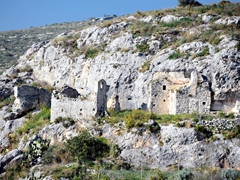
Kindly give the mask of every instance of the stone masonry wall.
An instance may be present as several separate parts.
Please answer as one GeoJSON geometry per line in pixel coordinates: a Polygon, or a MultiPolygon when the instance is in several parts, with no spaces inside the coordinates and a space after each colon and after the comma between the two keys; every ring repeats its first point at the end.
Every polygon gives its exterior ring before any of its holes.
{"type": "Polygon", "coordinates": [[[96,104],[96,100],[83,100],[85,99],[80,97],[80,96],[76,98],[71,98],[64,96],[60,94],[54,94],[53,92],[51,102],[52,103],[51,110],[51,122],[53,122],[56,118],[60,117],[64,117],[67,118],[67,117],[71,118],[75,120],[89,119],[94,118],[97,112],[96,104]]]}

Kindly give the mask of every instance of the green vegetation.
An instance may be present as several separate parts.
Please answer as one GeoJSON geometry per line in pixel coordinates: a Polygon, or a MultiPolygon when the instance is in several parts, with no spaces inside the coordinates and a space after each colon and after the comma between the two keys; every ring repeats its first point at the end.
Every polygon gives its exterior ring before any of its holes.
{"type": "Polygon", "coordinates": [[[77,159],[79,163],[83,163],[89,161],[93,161],[97,159],[98,158],[106,156],[109,153],[110,149],[108,145],[107,144],[106,139],[102,138],[96,138],[91,136],[87,131],[83,131],[77,136],[69,140],[68,140],[66,145],[69,152],[77,159]]]}
{"type": "Polygon", "coordinates": [[[208,47],[204,48],[201,52],[197,53],[196,57],[197,56],[198,57],[202,57],[208,55],[209,55],[209,48],[208,47]]]}
{"type": "Polygon", "coordinates": [[[199,125],[196,125],[195,128],[195,130],[206,136],[206,138],[210,138],[213,134],[212,132],[208,130],[203,126],[199,125]]]}
{"type": "Polygon", "coordinates": [[[136,44],[136,47],[139,52],[148,52],[149,50],[149,45],[145,42],[140,43],[142,44],[136,44]]]}
{"type": "Polygon", "coordinates": [[[126,121],[126,126],[129,130],[130,129],[134,127],[139,127],[141,126],[151,118],[151,113],[147,112],[148,111],[138,110],[132,110],[132,112],[126,116],[125,123],[126,121]]]}
{"type": "Polygon", "coordinates": [[[221,176],[222,180],[236,180],[239,176],[239,172],[233,169],[223,169],[221,172],[221,176]]]}
{"type": "Polygon", "coordinates": [[[0,65],[1,63],[0,70],[0,74],[2,73],[4,69],[8,68],[15,64],[18,58],[25,53],[30,46],[35,43],[43,42],[44,41],[48,41],[53,38],[62,33],[68,32],[74,30],[80,30],[90,25],[90,21],[83,21],[81,22],[76,22],[56,24],[49,25],[38,27],[32,27],[28,29],[22,30],[16,30],[12,31],[0,32],[0,65]]]}
{"type": "Polygon", "coordinates": [[[197,1],[193,0],[178,0],[180,6],[188,6],[186,5],[195,6],[199,6],[202,4],[197,1]]]}
{"type": "Polygon", "coordinates": [[[240,126],[239,125],[235,125],[235,126],[232,130],[228,131],[225,131],[224,134],[224,138],[227,139],[231,139],[236,138],[240,139],[240,126]]]}
{"type": "Polygon", "coordinates": [[[167,58],[171,60],[172,59],[176,59],[181,57],[184,55],[178,50],[176,51],[171,54],[169,54],[171,55],[167,58]]]}
{"type": "Polygon", "coordinates": [[[86,59],[91,58],[93,59],[94,58],[98,55],[99,51],[96,49],[88,49],[85,54],[86,55],[86,59]]]}
{"type": "Polygon", "coordinates": [[[142,73],[143,73],[149,70],[149,69],[151,65],[151,61],[150,60],[146,62],[142,65],[140,70],[138,71],[142,73]]]}
{"type": "Polygon", "coordinates": [[[11,104],[13,104],[13,103],[15,99],[15,98],[13,95],[9,97],[0,102],[0,109],[5,106],[7,106],[11,104]]]}
{"type": "Polygon", "coordinates": [[[67,127],[71,126],[75,124],[75,122],[72,118],[66,117],[68,118],[59,117],[53,122],[58,123],[62,123],[62,124],[65,128],[69,128],[67,127]]]}
{"type": "Polygon", "coordinates": [[[50,123],[50,108],[43,106],[42,108],[41,106],[41,111],[38,113],[33,115],[30,113],[26,115],[26,118],[28,118],[24,123],[24,125],[17,130],[17,131],[19,135],[28,134],[35,134],[44,127],[50,123]]]}

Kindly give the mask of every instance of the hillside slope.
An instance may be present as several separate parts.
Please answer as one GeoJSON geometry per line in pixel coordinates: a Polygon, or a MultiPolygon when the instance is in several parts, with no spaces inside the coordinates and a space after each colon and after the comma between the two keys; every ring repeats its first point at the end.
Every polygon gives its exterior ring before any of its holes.
{"type": "MultiPolygon", "coordinates": [[[[211,167],[211,173],[203,171],[192,174],[183,170],[186,176],[197,179],[222,178],[229,173],[235,177],[236,170],[240,169],[240,123],[238,118],[240,111],[240,38],[240,3],[231,4],[218,4],[209,6],[185,7],[148,12],[136,12],[135,14],[92,25],[81,30],[66,32],[58,35],[50,41],[34,44],[19,59],[16,65],[6,70],[0,77],[0,126],[1,130],[0,137],[1,154],[0,159],[0,172],[5,179],[16,178],[59,179],[63,177],[67,178],[98,179],[106,176],[117,179],[112,173],[117,173],[117,169],[142,168],[144,167],[175,171],[176,169],[189,168],[211,167]],[[97,158],[90,157],[91,164],[85,158],[86,149],[78,152],[82,147],[89,148],[86,142],[77,146],[82,137],[89,137],[82,130],[86,130],[99,140],[89,138],[94,152],[95,144],[99,145],[99,150],[104,147],[105,153],[97,158]],[[225,168],[236,169],[225,172],[225,168]],[[76,150],[71,154],[71,148],[76,150]],[[216,168],[214,175],[212,167],[216,168]],[[74,137],[81,138],[75,141],[74,137]]],[[[181,175],[168,173],[168,179],[174,179],[181,175]]],[[[155,171],[152,175],[157,176],[155,171]]]]}

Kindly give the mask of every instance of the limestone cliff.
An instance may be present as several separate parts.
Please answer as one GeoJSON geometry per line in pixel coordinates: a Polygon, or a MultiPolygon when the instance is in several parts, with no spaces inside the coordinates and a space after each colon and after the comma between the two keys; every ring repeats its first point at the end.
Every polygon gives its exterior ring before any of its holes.
{"type": "Polygon", "coordinates": [[[0,101],[14,94],[15,98],[13,105],[9,104],[0,108],[0,138],[1,152],[10,144],[12,134],[27,121],[25,115],[31,111],[37,111],[43,103],[51,107],[51,124],[46,126],[35,134],[26,135],[27,143],[22,136],[18,146],[18,150],[13,150],[4,155],[0,156],[1,167],[0,172],[4,171],[8,163],[15,163],[14,159],[22,158],[20,150],[28,146],[35,137],[50,139],[52,144],[63,141],[77,135],[79,129],[88,129],[92,134],[106,137],[118,145],[121,151],[119,155],[124,161],[136,166],[144,165],[154,168],[162,169],[176,165],[193,168],[204,166],[210,166],[240,168],[240,139],[225,140],[223,136],[219,134],[223,129],[233,129],[234,125],[239,126],[238,116],[240,112],[240,55],[239,28],[240,16],[222,16],[212,13],[197,13],[189,15],[181,15],[167,10],[157,13],[152,12],[144,13],[137,13],[133,15],[118,18],[91,26],[80,31],[73,31],[60,34],[51,41],[35,44],[18,60],[18,64],[5,71],[0,78],[0,101]],[[199,122],[210,129],[213,124],[217,124],[215,140],[208,142],[205,136],[193,129],[194,122],[187,128],[171,124],[167,126],[150,121],[127,132],[125,123],[119,123],[111,126],[103,120],[103,124],[96,122],[98,117],[108,116],[107,110],[134,110],[139,109],[160,114],[185,114],[192,113],[207,114],[219,111],[228,113],[233,112],[237,118],[233,121],[217,120],[210,123],[199,122]],[[64,128],[64,122],[55,121],[58,117],[65,118],[72,118],[75,124],[64,128]],[[149,132],[146,128],[154,124],[160,127],[155,133],[149,132]],[[51,95],[46,89],[52,91],[51,95]]]}

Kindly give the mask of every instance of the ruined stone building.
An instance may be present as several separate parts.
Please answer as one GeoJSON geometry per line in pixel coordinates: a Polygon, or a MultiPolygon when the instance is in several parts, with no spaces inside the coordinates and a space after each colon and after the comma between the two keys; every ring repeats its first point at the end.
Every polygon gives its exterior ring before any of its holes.
{"type": "MultiPolygon", "coordinates": [[[[198,75],[196,71],[193,71],[188,77],[182,72],[156,72],[153,76],[149,90],[150,98],[149,96],[150,103],[142,108],[140,109],[151,111],[158,114],[185,114],[194,112],[204,114],[211,113],[209,112],[214,111],[239,112],[240,107],[240,103],[239,99],[227,100],[214,100],[210,87],[209,82],[199,81],[198,75]]],[[[69,117],[75,119],[87,119],[95,117],[101,117],[105,116],[108,109],[113,107],[118,110],[124,110],[129,108],[121,106],[119,102],[119,95],[115,95],[114,100],[108,97],[107,94],[110,86],[102,79],[97,82],[97,91],[92,93],[87,96],[83,96],[74,89],[70,87],[66,87],[60,92],[55,91],[52,95],[52,108],[51,117],[52,121],[59,117],[69,117]],[[112,107],[108,107],[110,103],[112,107]]]]}
{"type": "Polygon", "coordinates": [[[106,94],[108,90],[108,87],[105,80],[100,80],[98,83],[98,91],[94,93],[93,93],[87,97],[85,97],[80,94],[79,94],[77,90],[67,86],[63,88],[64,89],[60,92],[54,91],[52,95],[51,102],[52,103],[51,108],[51,121],[54,121],[56,118],[61,117],[69,117],[75,119],[90,119],[94,117],[103,116],[104,116],[107,110],[107,96],[106,94]]]}

